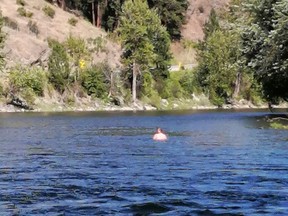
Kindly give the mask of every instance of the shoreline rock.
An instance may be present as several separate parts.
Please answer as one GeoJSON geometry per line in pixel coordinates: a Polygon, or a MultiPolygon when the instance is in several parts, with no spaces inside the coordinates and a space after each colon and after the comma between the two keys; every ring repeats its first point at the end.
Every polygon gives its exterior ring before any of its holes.
{"type": "MultiPolygon", "coordinates": [[[[173,108],[169,108],[167,107],[163,109],[158,109],[150,105],[140,102],[135,105],[126,105],[121,106],[109,105],[99,106],[94,105],[88,106],[87,105],[83,106],[68,106],[64,104],[55,104],[50,108],[44,109],[36,106],[33,110],[26,110],[22,108],[19,108],[15,106],[6,104],[0,104],[0,113],[6,113],[35,112],[49,112],[53,113],[62,112],[95,112],[100,111],[109,112],[124,111],[122,112],[129,111],[156,111],[191,110],[226,110],[261,109],[268,109],[268,105],[264,105],[256,106],[251,103],[247,104],[226,104],[221,107],[210,105],[196,105],[189,106],[185,108],[181,108],[180,106],[173,106],[173,108]]],[[[288,108],[287,103],[279,105],[272,106],[276,109],[283,109],[288,108]]]]}

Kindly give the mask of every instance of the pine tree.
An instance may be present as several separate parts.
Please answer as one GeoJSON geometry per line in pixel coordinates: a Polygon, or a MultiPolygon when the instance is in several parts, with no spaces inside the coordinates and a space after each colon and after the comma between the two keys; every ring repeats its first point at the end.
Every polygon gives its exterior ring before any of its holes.
{"type": "Polygon", "coordinates": [[[136,89],[137,83],[137,77],[142,74],[149,71],[153,68],[162,66],[165,67],[170,58],[170,57],[165,56],[161,58],[163,51],[168,51],[170,43],[169,37],[165,29],[161,24],[160,18],[154,10],[150,10],[147,3],[141,0],[128,0],[124,3],[122,15],[120,18],[120,25],[118,30],[120,35],[123,49],[122,59],[124,64],[128,69],[129,74],[132,79],[132,98],[135,104],[137,95],[136,89]]]}

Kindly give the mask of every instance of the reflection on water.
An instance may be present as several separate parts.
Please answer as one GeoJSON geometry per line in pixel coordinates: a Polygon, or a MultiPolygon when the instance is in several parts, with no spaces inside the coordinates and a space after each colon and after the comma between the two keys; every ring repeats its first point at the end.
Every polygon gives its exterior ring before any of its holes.
{"type": "Polygon", "coordinates": [[[263,119],[267,113],[263,112],[194,112],[100,113],[69,113],[47,114],[36,113],[22,114],[0,114],[0,215],[288,215],[288,180],[287,131],[269,129],[267,124],[263,119]],[[162,127],[169,135],[168,142],[154,142],[151,138],[156,127],[162,127]]]}

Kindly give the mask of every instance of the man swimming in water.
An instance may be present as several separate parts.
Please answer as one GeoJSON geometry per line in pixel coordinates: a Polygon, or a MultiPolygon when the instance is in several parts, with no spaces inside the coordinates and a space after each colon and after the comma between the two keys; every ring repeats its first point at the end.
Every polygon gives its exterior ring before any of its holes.
{"type": "Polygon", "coordinates": [[[153,137],[153,140],[158,141],[166,141],[168,139],[166,134],[164,134],[161,128],[157,128],[156,132],[153,137]]]}

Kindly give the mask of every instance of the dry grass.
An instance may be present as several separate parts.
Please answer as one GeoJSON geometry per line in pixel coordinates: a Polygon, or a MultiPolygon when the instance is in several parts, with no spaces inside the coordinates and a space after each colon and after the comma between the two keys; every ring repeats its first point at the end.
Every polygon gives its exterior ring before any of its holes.
{"type": "MultiPolygon", "coordinates": [[[[18,25],[18,29],[12,29],[8,27],[4,27],[4,31],[8,34],[4,52],[7,53],[7,67],[12,66],[18,63],[25,64],[29,64],[39,58],[40,55],[45,51],[49,50],[47,40],[47,38],[53,38],[63,42],[70,34],[84,38],[84,39],[100,37],[106,37],[106,33],[100,29],[92,26],[90,22],[78,17],[50,4],[43,0],[32,0],[26,1],[27,5],[24,6],[25,9],[30,11],[34,14],[30,19],[19,15],[17,11],[19,5],[16,4],[16,1],[10,0],[0,0],[0,6],[3,15],[16,21],[18,25]],[[48,17],[41,9],[48,5],[56,11],[54,18],[48,17]],[[38,36],[29,31],[27,25],[30,20],[37,25],[39,32],[38,36]],[[77,19],[77,25],[73,26],[68,23],[69,19],[77,19]]],[[[204,24],[208,19],[211,8],[220,8],[225,6],[230,0],[190,0],[190,5],[187,14],[187,24],[183,26],[182,33],[184,39],[195,41],[202,40],[204,36],[202,28],[204,24]]],[[[108,40],[106,47],[107,52],[103,52],[99,54],[95,53],[93,57],[93,62],[95,63],[107,60],[112,67],[120,66],[120,46],[111,41],[108,40]]],[[[195,51],[192,49],[188,50],[183,48],[181,43],[177,42],[171,45],[171,49],[174,56],[173,64],[177,64],[181,62],[183,64],[191,64],[195,63],[195,51]]]]}
{"type": "Polygon", "coordinates": [[[174,57],[172,61],[172,65],[187,64],[195,64],[196,62],[196,58],[195,60],[196,55],[196,51],[193,49],[185,49],[181,43],[179,42],[173,42],[175,43],[171,44],[171,50],[173,54],[173,58],[174,57]]]}
{"type": "MultiPolygon", "coordinates": [[[[87,21],[78,17],[50,4],[48,5],[56,11],[54,18],[48,17],[42,10],[42,8],[49,4],[43,0],[30,0],[24,8],[34,13],[33,17],[29,19],[18,15],[17,10],[19,6],[15,1],[0,0],[0,7],[2,11],[2,15],[14,19],[18,24],[18,30],[14,30],[5,26],[3,29],[8,34],[4,52],[7,53],[7,62],[9,67],[18,63],[29,64],[37,59],[43,51],[48,49],[47,38],[52,38],[63,42],[70,34],[84,38],[84,39],[100,37],[106,37],[106,33],[100,29],[96,28],[87,21]],[[29,31],[27,25],[30,20],[36,23],[40,33],[37,36],[29,31]],[[67,21],[72,18],[77,19],[78,21],[77,26],[71,26],[67,21]]],[[[108,51],[94,56],[93,61],[98,62],[108,59],[109,63],[114,67],[119,64],[120,50],[120,45],[110,42],[106,44],[108,51]]]]}
{"type": "MultiPolygon", "coordinates": [[[[213,8],[217,9],[222,8],[227,6],[230,0],[189,0],[189,7],[187,13],[186,23],[183,27],[181,32],[183,39],[190,40],[195,42],[203,40],[204,36],[203,27],[209,17],[211,9],[213,8]]],[[[190,50],[184,49],[180,43],[174,43],[171,47],[172,53],[173,51],[174,57],[173,64],[177,64],[180,62],[183,64],[193,64],[197,61],[195,60],[196,54],[195,50],[190,50]]]]}
{"type": "Polygon", "coordinates": [[[185,39],[189,39],[195,41],[202,40],[204,36],[203,29],[202,31],[203,26],[208,19],[212,8],[219,9],[227,6],[230,0],[189,0],[190,5],[189,6],[187,13],[187,23],[183,26],[182,33],[182,34],[185,39]]]}

